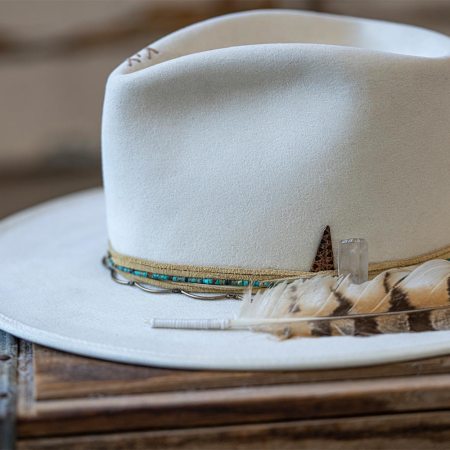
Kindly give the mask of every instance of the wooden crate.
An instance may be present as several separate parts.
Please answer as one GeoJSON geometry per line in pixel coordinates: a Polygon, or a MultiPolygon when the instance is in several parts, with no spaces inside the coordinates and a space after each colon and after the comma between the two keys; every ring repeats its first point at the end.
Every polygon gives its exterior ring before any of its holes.
{"type": "Polygon", "coordinates": [[[449,449],[450,443],[450,356],[367,368],[296,372],[243,372],[174,370],[118,364],[71,355],[12,338],[3,333],[0,342],[0,426],[2,450],[16,446],[20,450],[91,449],[202,449],[206,450],[239,449],[366,449],[449,449]]]}

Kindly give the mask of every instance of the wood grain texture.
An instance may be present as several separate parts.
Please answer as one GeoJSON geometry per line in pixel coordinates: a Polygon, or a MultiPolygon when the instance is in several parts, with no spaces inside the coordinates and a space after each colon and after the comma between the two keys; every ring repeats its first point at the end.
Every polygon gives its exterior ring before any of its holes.
{"type": "Polygon", "coordinates": [[[12,336],[0,330],[0,449],[10,449],[14,447],[15,435],[16,400],[17,390],[16,375],[17,369],[17,363],[18,349],[17,340],[12,336]]]}
{"type": "Polygon", "coordinates": [[[140,430],[155,430],[269,422],[343,416],[347,416],[442,409],[450,409],[450,374],[415,377],[401,377],[372,380],[341,381],[283,385],[169,392],[125,396],[41,401],[37,402],[33,414],[19,416],[18,435],[22,437],[67,435],[68,434],[140,430]]]}
{"type": "MultiPolygon", "coordinates": [[[[90,448],[176,448],[220,449],[225,448],[264,448],[261,443],[267,438],[275,447],[292,448],[296,439],[311,443],[310,448],[362,448],[368,438],[357,422],[365,416],[379,415],[374,424],[380,429],[387,427],[376,448],[387,448],[389,432],[406,448],[415,439],[423,439],[424,447],[433,439],[432,432],[443,440],[449,437],[443,424],[440,428],[430,420],[409,435],[405,431],[436,410],[450,412],[450,357],[434,358],[420,361],[351,369],[297,372],[225,372],[176,370],[134,366],[90,359],[29,344],[20,354],[20,388],[17,432],[22,448],[90,448]],[[340,436],[330,434],[336,422],[347,431],[341,442],[355,446],[339,447],[340,436]],[[408,422],[398,422],[398,428],[390,428],[391,417],[408,417],[408,422]],[[210,430],[216,430],[222,438],[216,440],[210,430]],[[283,422],[297,422],[292,428],[283,422]],[[323,432],[319,428],[312,424],[324,424],[323,432]],[[237,446],[236,439],[242,439],[242,446],[237,446]],[[286,430],[286,436],[280,436],[281,430],[286,430]]],[[[442,423],[450,420],[445,414],[442,423]]]]}
{"type": "Polygon", "coordinates": [[[324,381],[355,380],[402,376],[450,373],[450,357],[442,357],[410,362],[368,367],[332,370],[277,372],[190,371],[147,367],[115,363],[77,356],[34,345],[35,383],[36,399],[40,401],[71,398],[80,398],[102,396],[128,395],[191,390],[275,385],[280,384],[310,383],[324,381]]]}
{"type": "Polygon", "coordinates": [[[18,441],[18,450],[101,450],[105,449],[114,450],[164,450],[224,450],[228,449],[239,450],[269,450],[277,448],[285,450],[378,450],[382,449],[397,450],[448,450],[450,441],[450,412],[430,412],[392,415],[297,421],[280,423],[203,428],[191,430],[178,430],[101,435],[90,435],[62,438],[27,439],[18,441]]]}

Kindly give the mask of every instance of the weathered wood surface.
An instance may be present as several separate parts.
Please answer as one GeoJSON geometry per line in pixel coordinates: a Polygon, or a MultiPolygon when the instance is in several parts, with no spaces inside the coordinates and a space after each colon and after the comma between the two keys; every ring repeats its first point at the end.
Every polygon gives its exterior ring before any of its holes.
{"type": "Polygon", "coordinates": [[[20,437],[61,435],[68,434],[140,430],[156,430],[253,423],[374,414],[386,414],[398,412],[450,409],[450,376],[446,375],[419,377],[403,377],[388,379],[313,383],[302,385],[280,385],[259,387],[187,391],[85,399],[72,399],[37,402],[33,414],[19,417],[18,432],[20,437]]]}
{"type": "Polygon", "coordinates": [[[15,434],[16,393],[17,395],[16,382],[18,348],[16,339],[10,335],[0,331],[0,450],[14,448],[15,434]]]}
{"type": "MultiPolygon", "coordinates": [[[[291,421],[305,421],[317,423],[330,419],[353,423],[357,416],[398,414],[407,417],[421,417],[405,414],[420,411],[428,415],[434,411],[450,409],[450,357],[364,368],[305,372],[225,372],[187,371],[142,367],[106,362],[62,353],[39,346],[34,346],[34,351],[21,356],[21,385],[33,385],[20,389],[17,431],[21,443],[27,448],[34,444],[51,445],[65,439],[69,446],[71,436],[84,435],[95,440],[99,434],[134,438],[143,434],[158,448],[158,432],[169,439],[175,432],[189,441],[202,430],[221,429],[220,433],[230,433],[229,443],[234,441],[234,427],[245,427],[241,430],[259,430],[258,425],[278,428],[273,424],[291,421]]],[[[199,438],[198,448],[210,448],[211,438],[208,431],[205,443],[199,438]]],[[[288,440],[301,431],[289,428],[288,440]]],[[[106,438],[101,436],[98,445],[106,438]]]]}
{"type": "Polygon", "coordinates": [[[365,368],[306,372],[226,372],[186,371],[141,367],[106,362],[67,354],[20,341],[19,353],[14,339],[2,340],[2,363],[12,361],[8,368],[8,390],[2,389],[1,402],[8,396],[10,416],[2,414],[2,426],[8,422],[9,443],[2,442],[1,448],[10,448],[14,429],[14,398],[18,396],[17,448],[22,449],[52,450],[57,449],[186,449],[212,450],[233,449],[354,449],[446,449],[450,447],[450,357],[434,358],[420,361],[365,368]],[[17,388],[10,382],[19,379],[17,388]]]}
{"type": "Polygon", "coordinates": [[[104,450],[148,450],[228,450],[271,450],[275,449],[292,450],[425,450],[448,450],[450,439],[450,412],[431,412],[391,415],[298,421],[264,424],[246,425],[149,432],[136,432],[102,435],[98,434],[58,438],[27,439],[19,441],[17,450],[104,450]]]}
{"type": "Polygon", "coordinates": [[[192,371],[155,368],[113,363],[64,353],[35,345],[35,356],[34,360],[35,372],[36,400],[42,400],[140,394],[159,392],[198,390],[225,388],[307,383],[326,381],[339,381],[434,374],[450,374],[450,357],[442,357],[410,362],[368,367],[332,370],[277,372],[192,371]]]}

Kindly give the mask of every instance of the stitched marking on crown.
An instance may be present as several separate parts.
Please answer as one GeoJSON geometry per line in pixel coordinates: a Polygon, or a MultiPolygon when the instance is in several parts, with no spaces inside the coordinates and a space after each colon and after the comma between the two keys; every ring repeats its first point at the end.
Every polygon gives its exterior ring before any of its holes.
{"type": "MultiPolygon", "coordinates": [[[[142,63],[142,54],[138,53],[127,59],[128,65],[129,67],[133,67],[133,63],[142,63]]],[[[149,60],[153,59],[152,58],[152,52],[153,54],[157,54],[161,53],[157,50],[151,47],[147,47],[145,48],[146,52],[146,58],[149,60]]]]}
{"type": "Polygon", "coordinates": [[[135,57],[131,57],[127,59],[128,63],[128,65],[130,68],[133,64],[133,62],[141,63],[141,60],[139,58],[135,57]]]}
{"type": "Polygon", "coordinates": [[[147,59],[152,59],[152,52],[156,54],[159,54],[159,51],[155,49],[150,47],[146,47],[147,55],[147,59]]]}

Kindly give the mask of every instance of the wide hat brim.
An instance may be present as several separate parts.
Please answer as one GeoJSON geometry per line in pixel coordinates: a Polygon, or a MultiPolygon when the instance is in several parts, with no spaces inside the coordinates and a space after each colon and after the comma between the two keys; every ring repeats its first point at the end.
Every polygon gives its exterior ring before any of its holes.
{"type": "Polygon", "coordinates": [[[0,273],[0,328],[16,336],[50,347],[87,356],[120,362],[187,369],[273,370],[334,368],[386,363],[441,355],[450,352],[450,335],[449,331],[385,335],[369,337],[337,337],[296,339],[280,341],[270,335],[241,331],[196,331],[152,329],[148,322],[153,318],[217,318],[232,317],[239,309],[239,301],[202,301],[190,299],[180,295],[155,295],[114,283],[100,261],[107,247],[103,194],[101,190],[91,190],[58,199],[22,212],[3,221],[0,227],[0,246],[2,257],[2,269],[0,273]]]}

